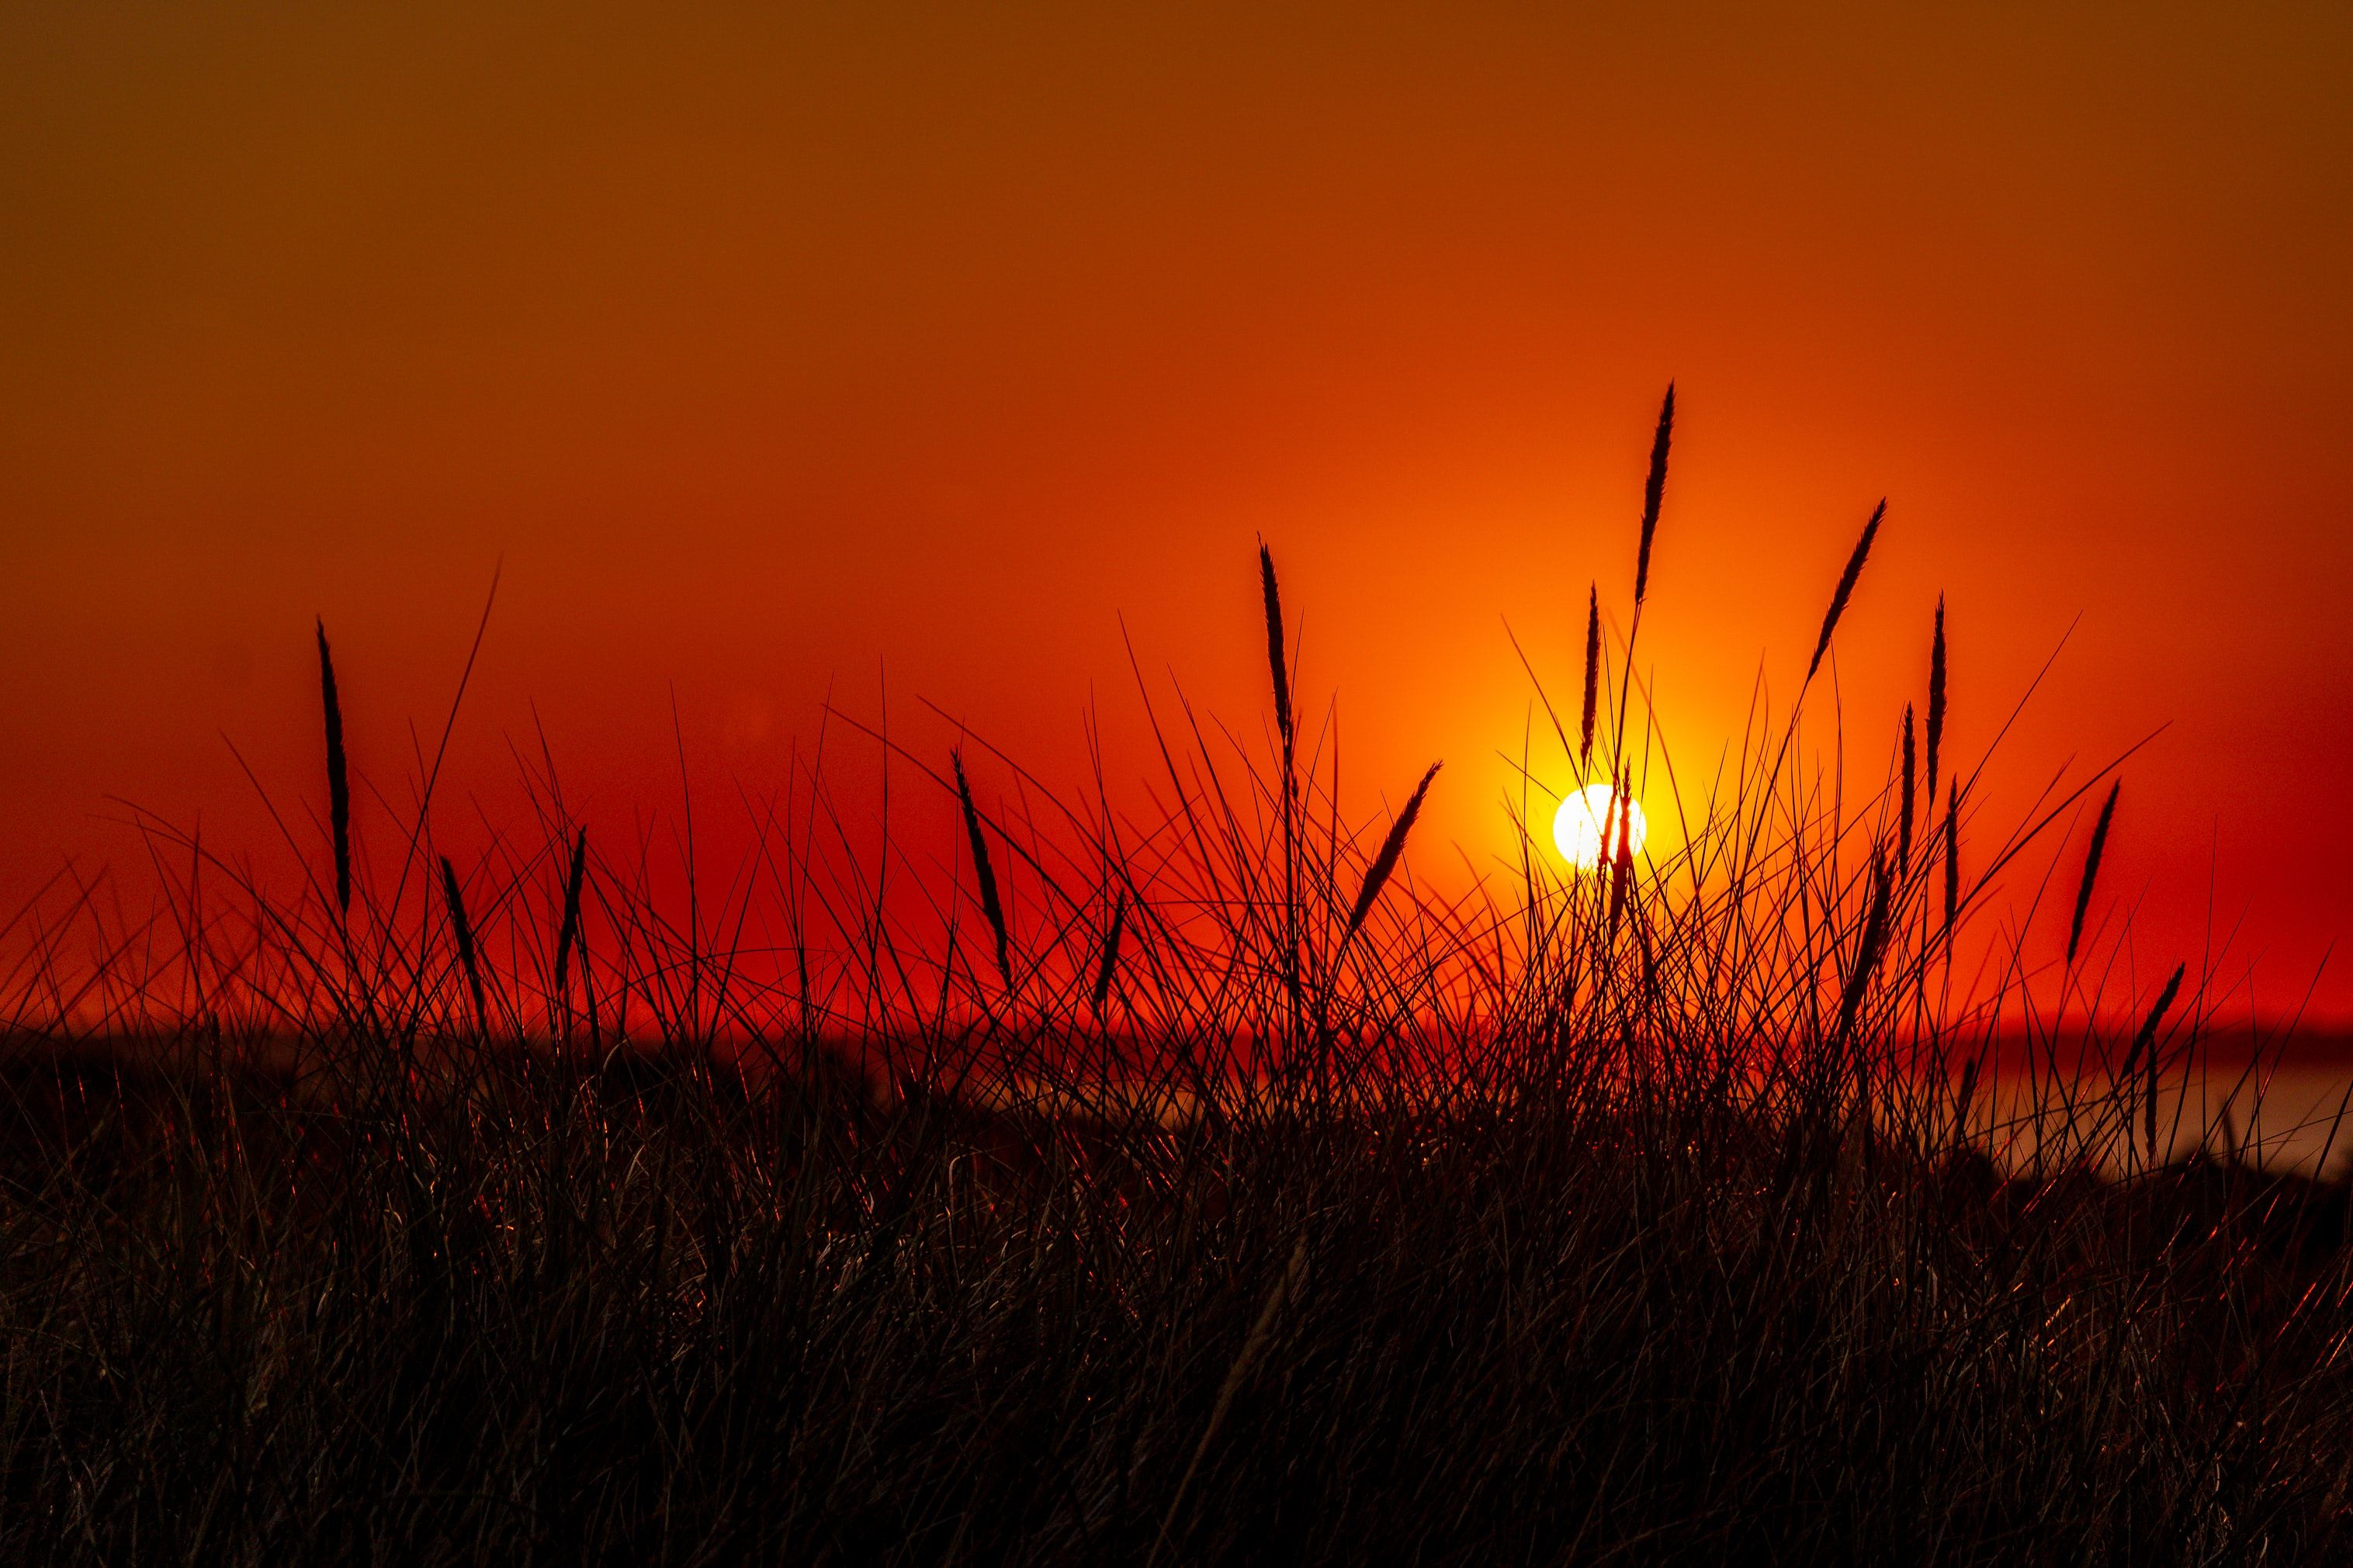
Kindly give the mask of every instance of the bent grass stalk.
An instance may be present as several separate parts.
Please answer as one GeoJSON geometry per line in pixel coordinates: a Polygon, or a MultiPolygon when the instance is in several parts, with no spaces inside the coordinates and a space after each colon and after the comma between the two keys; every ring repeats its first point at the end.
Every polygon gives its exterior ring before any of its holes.
{"type": "Polygon", "coordinates": [[[2118,1078],[2129,1083],[2137,1065],[2146,1053],[2148,1075],[2145,1097],[2147,1120],[2147,1157],[2152,1164],[2157,1159],[2157,1101],[2158,1087],[2157,1038],[2165,1018],[2176,1000],[2186,974],[2186,963],[2177,964],[2142,1023],[2118,1072],[2118,1078]]]}
{"type": "Polygon", "coordinates": [[[1852,1039],[1856,1021],[1872,979],[1877,971],[1889,934],[1889,910],[1894,869],[1881,857],[1875,856],[1872,870],[1870,903],[1858,948],[1842,992],[1834,1038],[1841,1047],[1852,1039]]]}

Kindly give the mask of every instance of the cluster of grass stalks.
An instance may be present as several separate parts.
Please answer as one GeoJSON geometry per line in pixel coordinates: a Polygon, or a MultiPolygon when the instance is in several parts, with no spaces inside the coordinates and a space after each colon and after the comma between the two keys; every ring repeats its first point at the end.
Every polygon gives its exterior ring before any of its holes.
{"type": "MultiPolygon", "coordinates": [[[[1060,795],[979,743],[932,759],[873,739],[955,804],[952,843],[865,842],[814,763],[755,805],[757,851],[727,889],[679,900],[567,810],[552,768],[535,777],[538,820],[466,868],[435,845],[431,776],[380,860],[360,853],[330,651],[320,631],[329,773],[318,878],[287,893],[151,818],[158,907],[134,921],[90,889],[19,917],[0,1140],[0,1550],[10,1561],[822,1563],[2290,1562],[2344,1550],[2353,1435],[2343,1193],[2178,1150],[2158,1108],[2202,1016],[2182,979],[2124,996],[2093,912],[2117,791],[2099,775],[1972,849],[1973,775],[1950,767],[1943,605],[1927,658],[1924,775],[1907,707],[1883,788],[1857,802],[1808,762],[1802,711],[1763,712],[1706,784],[1678,778],[1634,676],[1673,425],[1672,391],[1652,443],[1630,626],[1608,648],[1595,587],[1577,712],[1546,711],[1558,755],[1525,763],[1520,864],[1462,889],[1416,879],[1414,826],[1437,767],[1377,816],[1345,809],[1333,723],[1303,721],[1273,556],[1261,549],[1272,730],[1258,741],[1166,710],[1141,805],[1060,795]],[[2063,830],[2104,782],[2062,959],[2026,942],[1958,976],[1959,933],[2038,836],[2063,830]],[[1674,826],[1672,852],[1637,856],[1623,812],[1590,876],[1546,853],[1542,776],[1639,794],[1674,826]],[[2057,1119],[1994,1093],[1992,1048],[2072,1047],[2057,1119]]],[[[1883,514],[1874,512],[1833,591],[1806,682],[1820,678],[1883,514]]]]}

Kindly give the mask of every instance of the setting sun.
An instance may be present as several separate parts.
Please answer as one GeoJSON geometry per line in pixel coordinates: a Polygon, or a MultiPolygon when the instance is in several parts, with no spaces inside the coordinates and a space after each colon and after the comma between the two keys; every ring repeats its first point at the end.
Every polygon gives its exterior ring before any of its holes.
{"type": "MultiPolygon", "coordinates": [[[[1608,783],[1598,783],[1565,796],[1556,811],[1552,831],[1558,850],[1576,869],[1588,871],[1598,868],[1605,858],[1605,845],[1609,857],[1614,858],[1620,825],[1613,812],[1613,787],[1608,783]]],[[[1647,839],[1647,819],[1639,803],[1629,798],[1625,800],[1629,852],[1639,856],[1647,839]]]]}

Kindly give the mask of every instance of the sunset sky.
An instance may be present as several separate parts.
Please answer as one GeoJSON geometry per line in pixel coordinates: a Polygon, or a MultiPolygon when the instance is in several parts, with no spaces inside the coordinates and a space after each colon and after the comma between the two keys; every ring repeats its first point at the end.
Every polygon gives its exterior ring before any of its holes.
{"type": "MultiPolygon", "coordinates": [[[[1863,517],[1885,495],[1888,520],[1837,647],[1848,752],[1877,767],[1924,679],[1936,595],[1950,605],[1956,753],[1973,759],[2065,639],[1991,775],[2006,821],[2063,762],[2087,769],[2167,726],[2128,765],[2105,884],[2136,917],[2139,984],[2232,930],[2264,1015],[2295,1007],[2353,905],[2353,9],[2311,6],[1610,8],[1001,7],[182,7],[35,3],[0,11],[0,896],[11,910],[61,863],[138,865],[115,795],[263,851],[271,831],[227,742],[291,803],[318,792],[314,615],[335,638],[358,766],[391,793],[437,736],[495,567],[500,595],[451,755],[450,833],[508,811],[536,719],[591,819],[630,821],[676,798],[679,767],[726,787],[776,778],[826,701],[871,720],[941,755],[955,735],[925,698],[1054,778],[1078,780],[1093,703],[1118,776],[1147,773],[1128,654],[1255,737],[1266,700],[1253,552],[1267,540],[1299,620],[1303,704],[1338,700],[1350,785],[1369,813],[1447,758],[1424,831],[1492,865],[1530,698],[1506,626],[1564,693],[1575,687],[1588,584],[1623,626],[1651,420],[1671,377],[1682,406],[1641,645],[1677,753],[1712,765],[1762,681],[1786,703],[1863,517]]],[[[2352,954],[2319,982],[2319,1013],[2353,1023],[2352,954]]]]}

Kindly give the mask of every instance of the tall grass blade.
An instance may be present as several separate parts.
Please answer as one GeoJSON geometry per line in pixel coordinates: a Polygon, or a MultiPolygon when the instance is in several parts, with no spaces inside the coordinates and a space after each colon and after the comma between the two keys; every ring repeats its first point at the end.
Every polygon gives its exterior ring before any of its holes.
{"type": "Polygon", "coordinates": [[[2117,802],[2121,784],[2118,780],[2112,786],[2098,816],[2089,847],[2074,907],[2066,950],[2066,961],[2071,966],[2076,958],[2097,875],[2117,802]]]}
{"type": "Polygon", "coordinates": [[[1366,878],[1344,932],[1341,944],[1344,948],[1360,929],[1396,868],[1409,835],[1417,819],[1429,789],[1443,762],[1432,763],[1393,823],[1366,878]]]}
{"type": "Polygon", "coordinates": [[[1957,918],[1959,883],[1959,858],[1957,836],[1957,784],[1948,780],[1945,832],[1944,928],[1948,936],[1957,918]]]}
{"type": "Polygon", "coordinates": [[[2147,1158],[2153,1164],[2157,1158],[2157,1098],[2159,1086],[2156,1041],[2164,1020],[2176,999],[2186,974],[2186,963],[2178,963],[2137,1033],[2116,1077],[2121,1080],[2129,1080],[2146,1052],[2147,1058],[2147,1079],[2145,1100],[2147,1158]]]}
{"type": "Polygon", "coordinates": [[[1603,847],[1607,852],[1610,826],[1616,826],[1617,847],[1611,854],[1611,891],[1609,920],[1609,937],[1613,943],[1620,928],[1633,879],[1633,860],[1630,838],[1632,818],[1630,780],[1623,775],[1614,784],[1610,808],[1604,820],[1603,847]]]}
{"type": "MultiPolygon", "coordinates": [[[[575,943],[585,943],[581,929],[582,907],[586,867],[586,826],[578,829],[568,871],[553,974],[553,994],[568,1014],[567,972],[570,954],[575,943]]],[[[583,956],[585,968],[586,955],[584,944],[583,956]]]]}
{"type": "Polygon", "coordinates": [[[1635,597],[1638,609],[1645,600],[1654,534],[1660,514],[1667,469],[1674,412],[1674,388],[1672,381],[1666,391],[1654,436],[1644,494],[1644,507],[1640,535],[1635,597]]]}
{"type": "Polygon", "coordinates": [[[477,957],[474,935],[466,910],[459,881],[448,856],[440,857],[443,890],[461,966],[466,976],[473,1007],[478,1034],[487,1035],[487,1013],[484,988],[477,957]]]}
{"type": "Polygon", "coordinates": [[[2156,1042],[2163,1021],[2178,995],[2186,973],[2186,963],[2178,963],[2137,1034],[2131,1056],[2127,1057],[2126,1074],[2131,1071],[2132,1057],[2146,1052],[2147,1080],[2145,1100],[2147,1145],[2152,1164],[2158,1157],[2158,1097],[2159,1086],[2159,1056],[2156,1042]]]}
{"type": "Polygon", "coordinates": [[[1926,742],[1926,795],[1933,806],[1935,786],[1938,778],[1941,746],[1947,714],[1947,655],[1945,600],[1941,594],[1936,606],[1928,691],[1926,742]]]}
{"type": "Polygon", "coordinates": [[[1294,748],[1294,734],[1283,622],[1276,576],[1269,547],[1262,541],[1259,551],[1269,658],[1279,734],[1286,757],[1286,774],[1294,748]]]}
{"type": "Polygon", "coordinates": [[[1893,869],[1883,859],[1874,856],[1872,897],[1854,964],[1849,973],[1841,1004],[1835,1039],[1842,1044],[1850,1037],[1870,983],[1883,955],[1889,930],[1889,910],[1893,869]]]}
{"type": "Polygon", "coordinates": [[[1100,1020],[1103,1016],[1117,968],[1120,946],[1127,910],[1125,895],[1124,889],[1116,900],[1113,919],[1105,937],[1092,999],[1093,1015],[1100,1020]]]}
{"type": "Polygon", "coordinates": [[[1830,646],[1836,627],[1847,606],[1850,597],[1866,561],[1884,513],[1886,503],[1883,498],[1874,509],[1836,587],[1820,631],[1817,646],[1810,664],[1807,679],[1811,680],[1830,646]]]}
{"type": "Polygon", "coordinates": [[[1589,587],[1588,619],[1586,637],[1580,741],[1580,766],[1589,766],[1595,733],[1599,689],[1600,643],[1600,629],[1598,604],[1598,584],[1589,587]]]}
{"type": "Polygon", "coordinates": [[[1269,659],[1282,752],[1282,868],[1283,890],[1282,967],[1293,1035],[1302,1026],[1304,1001],[1301,969],[1300,933],[1298,790],[1295,771],[1295,738],[1284,631],[1279,589],[1269,547],[1261,540],[1260,559],[1269,659]]]}
{"type": "Polygon", "coordinates": [[[352,862],[350,845],[350,796],[343,720],[330,648],[321,618],[317,625],[317,644],[320,661],[330,804],[330,820],[335,871],[336,898],[339,912],[347,916],[351,897],[352,862]]]}
{"type": "Polygon", "coordinates": [[[952,752],[954,773],[965,823],[967,829],[982,908],[993,933],[997,967],[1008,991],[1011,986],[1008,932],[997,885],[987,848],[982,822],[976,807],[959,751],[952,752]]]}
{"type": "Polygon", "coordinates": [[[1908,702],[1905,708],[1901,762],[1901,793],[1898,866],[1902,872],[1908,874],[1915,813],[1915,765],[1914,710],[1908,702]]]}

